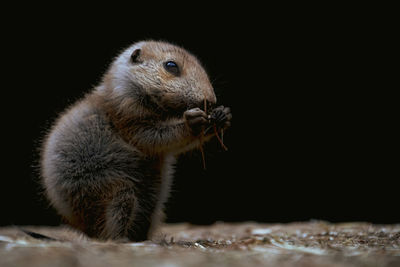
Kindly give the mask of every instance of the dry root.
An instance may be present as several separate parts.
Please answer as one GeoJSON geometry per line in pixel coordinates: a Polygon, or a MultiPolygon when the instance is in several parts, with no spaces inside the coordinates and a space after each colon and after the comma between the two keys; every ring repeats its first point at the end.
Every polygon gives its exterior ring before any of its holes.
{"type": "MultiPolygon", "coordinates": [[[[203,169],[205,170],[206,169],[205,156],[203,147],[204,143],[204,139],[205,135],[204,129],[202,129],[200,136],[200,144],[199,149],[201,153],[203,165],[203,169]]],[[[213,125],[214,133],[222,148],[226,151],[228,150],[228,149],[223,142],[223,129],[221,129],[221,137],[219,134],[217,130],[216,124],[214,123],[213,125]]],[[[207,115],[207,101],[204,97],[204,111],[207,115]]]]}

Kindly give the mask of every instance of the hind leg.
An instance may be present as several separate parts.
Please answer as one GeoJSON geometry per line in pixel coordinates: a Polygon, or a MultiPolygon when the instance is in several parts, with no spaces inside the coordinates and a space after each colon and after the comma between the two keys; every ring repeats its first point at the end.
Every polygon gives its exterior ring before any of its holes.
{"type": "Polygon", "coordinates": [[[99,238],[106,239],[123,240],[127,239],[130,241],[143,241],[148,239],[149,230],[152,224],[151,220],[154,209],[153,201],[147,201],[150,199],[142,200],[138,200],[132,188],[126,188],[116,192],[106,207],[104,228],[99,238]]]}
{"type": "Polygon", "coordinates": [[[43,181],[48,196],[56,210],[67,219],[69,223],[92,237],[104,239],[113,239],[127,237],[133,240],[147,238],[147,229],[151,212],[155,209],[153,196],[157,195],[158,188],[153,188],[159,178],[159,158],[149,158],[133,147],[123,141],[108,124],[108,119],[101,113],[96,113],[94,109],[93,112],[82,117],[77,117],[56,128],[46,142],[43,153],[42,166],[43,181]]]}
{"type": "Polygon", "coordinates": [[[128,231],[134,223],[135,208],[138,209],[138,203],[134,194],[133,188],[127,188],[116,191],[112,198],[106,207],[104,227],[102,233],[100,234],[100,238],[105,239],[123,239],[128,237],[128,231]]]}

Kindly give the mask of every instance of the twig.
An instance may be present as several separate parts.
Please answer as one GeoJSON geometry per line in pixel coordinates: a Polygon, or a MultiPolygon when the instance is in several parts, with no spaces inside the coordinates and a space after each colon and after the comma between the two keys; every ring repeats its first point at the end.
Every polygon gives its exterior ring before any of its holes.
{"type": "MultiPolygon", "coordinates": [[[[220,137],[217,131],[216,126],[214,123],[214,132],[223,149],[226,151],[229,149],[224,145],[223,141],[220,137]]],[[[222,134],[224,133],[222,132],[221,132],[222,134]]]]}
{"type": "Polygon", "coordinates": [[[204,150],[202,144],[202,142],[199,148],[200,152],[201,152],[203,167],[204,170],[206,170],[206,166],[205,159],[204,150]]]}
{"type": "MultiPolygon", "coordinates": [[[[204,144],[203,139],[205,134],[204,132],[204,128],[203,128],[200,135],[200,145],[199,149],[201,153],[203,166],[203,169],[206,170],[205,156],[203,146],[203,142],[204,144]]],[[[205,97],[204,98],[204,110],[206,114],[207,112],[207,101],[205,97]]]]}

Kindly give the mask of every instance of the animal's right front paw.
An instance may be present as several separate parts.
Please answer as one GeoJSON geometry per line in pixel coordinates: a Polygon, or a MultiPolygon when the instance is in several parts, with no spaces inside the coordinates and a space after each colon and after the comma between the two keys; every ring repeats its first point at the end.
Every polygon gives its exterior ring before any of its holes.
{"type": "Polygon", "coordinates": [[[184,119],[186,124],[194,135],[197,135],[201,133],[205,126],[209,124],[208,117],[206,113],[202,110],[199,108],[194,108],[184,112],[184,119]]]}

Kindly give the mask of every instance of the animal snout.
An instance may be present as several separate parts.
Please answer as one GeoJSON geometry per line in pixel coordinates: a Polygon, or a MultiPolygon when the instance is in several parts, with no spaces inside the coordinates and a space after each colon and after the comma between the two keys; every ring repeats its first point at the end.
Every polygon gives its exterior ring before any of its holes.
{"type": "Polygon", "coordinates": [[[209,111],[210,110],[216,105],[216,97],[214,93],[214,91],[212,87],[200,89],[202,88],[193,88],[188,95],[188,104],[189,108],[200,108],[200,109],[209,111]]]}

